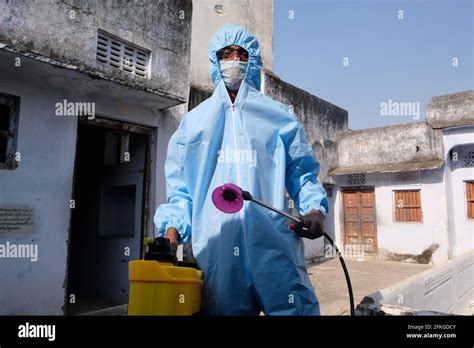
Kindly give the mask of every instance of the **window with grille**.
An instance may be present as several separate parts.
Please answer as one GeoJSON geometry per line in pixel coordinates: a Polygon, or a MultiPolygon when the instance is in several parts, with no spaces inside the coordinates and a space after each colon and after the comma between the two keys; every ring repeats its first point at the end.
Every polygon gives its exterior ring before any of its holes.
{"type": "Polygon", "coordinates": [[[466,191],[467,209],[467,218],[470,219],[474,219],[474,181],[472,182],[465,182],[466,186],[466,191]]]}
{"type": "Polygon", "coordinates": [[[127,42],[103,31],[98,32],[97,50],[96,59],[100,62],[111,66],[143,78],[147,78],[150,55],[150,51],[127,42]]]}
{"type": "Polygon", "coordinates": [[[396,222],[422,222],[422,212],[421,203],[420,190],[402,190],[398,191],[394,191],[395,219],[396,222]]]}
{"type": "Polygon", "coordinates": [[[19,104],[20,98],[10,95],[0,93],[0,169],[13,169],[17,168],[16,152],[17,134],[17,128],[19,112],[19,104]]]}

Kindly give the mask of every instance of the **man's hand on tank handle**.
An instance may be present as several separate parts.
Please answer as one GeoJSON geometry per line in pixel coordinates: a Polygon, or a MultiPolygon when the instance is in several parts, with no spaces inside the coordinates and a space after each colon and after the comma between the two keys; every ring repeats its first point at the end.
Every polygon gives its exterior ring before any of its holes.
{"type": "Polygon", "coordinates": [[[300,217],[301,223],[290,223],[289,228],[293,230],[299,237],[311,239],[315,239],[323,236],[324,224],[324,215],[318,210],[313,210],[307,214],[300,217]]]}
{"type": "Polygon", "coordinates": [[[172,227],[168,228],[165,234],[165,237],[170,240],[171,251],[175,256],[177,252],[177,250],[179,239],[179,235],[176,229],[172,227]]]}

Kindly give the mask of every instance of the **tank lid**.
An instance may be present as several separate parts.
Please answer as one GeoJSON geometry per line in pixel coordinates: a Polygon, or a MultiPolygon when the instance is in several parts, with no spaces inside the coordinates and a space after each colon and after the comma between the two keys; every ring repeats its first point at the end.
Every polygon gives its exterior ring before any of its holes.
{"type": "Polygon", "coordinates": [[[153,242],[149,244],[149,248],[147,253],[145,255],[145,260],[153,260],[161,262],[171,262],[175,264],[177,260],[176,256],[171,252],[170,240],[166,238],[162,237],[158,237],[153,240],[153,242]]]}

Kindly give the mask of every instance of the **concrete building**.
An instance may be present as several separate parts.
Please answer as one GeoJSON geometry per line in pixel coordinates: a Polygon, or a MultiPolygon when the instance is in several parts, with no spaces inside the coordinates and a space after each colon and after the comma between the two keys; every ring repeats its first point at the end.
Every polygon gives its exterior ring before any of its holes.
{"type": "Polygon", "coordinates": [[[65,0],[41,2],[0,2],[0,293],[0,314],[57,314],[81,312],[128,301],[128,260],[141,258],[143,236],[153,232],[152,216],[158,203],[166,200],[162,171],[168,140],[176,128],[177,122],[170,108],[186,101],[189,89],[189,74],[192,4],[189,0],[162,2],[114,2],[65,0]]]}
{"type": "Polygon", "coordinates": [[[336,198],[331,201],[334,214],[334,236],[339,245],[349,246],[377,256],[395,260],[428,263],[440,263],[473,249],[474,216],[473,212],[474,186],[474,91],[468,91],[432,98],[427,107],[426,122],[422,122],[354,131],[341,132],[337,136],[338,166],[329,170],[336,198]]]}

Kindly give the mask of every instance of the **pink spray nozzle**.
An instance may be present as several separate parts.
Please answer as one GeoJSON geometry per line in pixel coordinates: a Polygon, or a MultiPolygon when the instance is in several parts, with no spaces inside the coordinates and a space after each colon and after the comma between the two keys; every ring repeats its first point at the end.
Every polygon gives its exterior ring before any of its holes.
{"type": "Polygon", "coordinates": [[[242,190],[236,184],[228,183],[218,187],[213,191],[212,196],[212,200],[214,204],[217,208],[223,212],[228,213],[235,213],[241,210],[243,206],[243,201],[242,190]]]}

